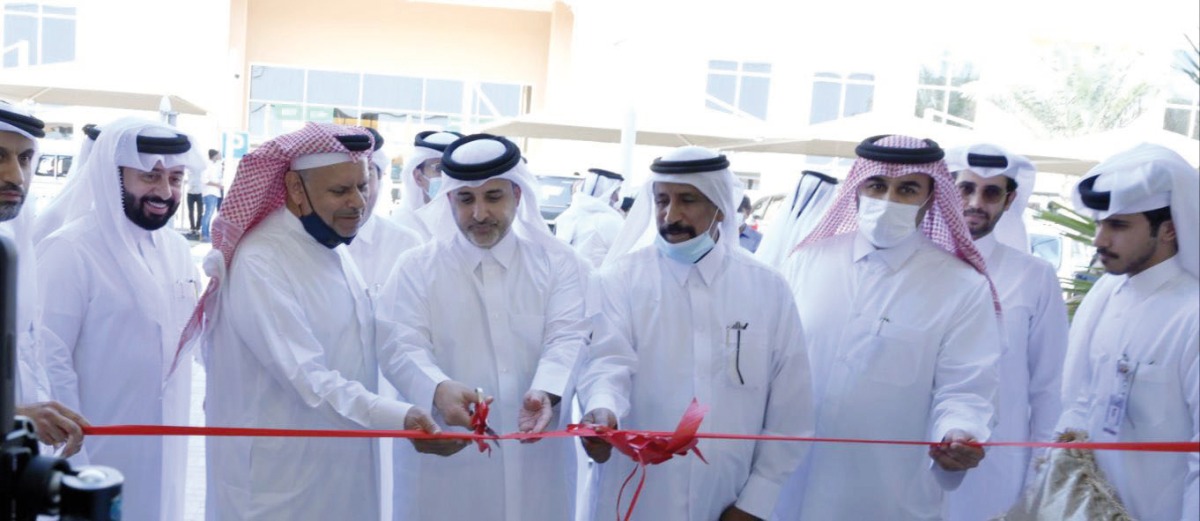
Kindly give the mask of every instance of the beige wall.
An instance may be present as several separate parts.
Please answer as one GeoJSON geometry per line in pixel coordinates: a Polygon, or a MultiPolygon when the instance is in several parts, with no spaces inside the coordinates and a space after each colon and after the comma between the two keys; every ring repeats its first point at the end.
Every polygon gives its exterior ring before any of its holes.
{"type": "MultiPolygon", "coordinates": [[[[385,0],[232,0],[231,33],[239,29],[238,4],[247,4],[243,36],[231,34],[231,47],[244,39],[243,78],[247,77],[252,63],[345,71],[526,84],[532,87],[532,109],[537,110],[544,102],[551,42],[552,13],[432,4],[411,1],[385,0]]],[[[242,109],[244,114],[247,88],[243,88],[242,109]]]]}

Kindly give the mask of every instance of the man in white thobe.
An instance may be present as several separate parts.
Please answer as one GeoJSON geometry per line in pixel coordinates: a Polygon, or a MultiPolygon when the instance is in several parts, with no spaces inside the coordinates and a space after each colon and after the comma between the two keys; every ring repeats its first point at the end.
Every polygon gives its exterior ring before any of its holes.
{"type": "Polygon", "coordinates": [[[963,222],[961,204],[937,143],[904,136],[878,136],[865,141],[855,150],[859,156],[822,222],[792,255],[784,269],[796,297],[813,374],[817,437],[882,439],[932,442],[932,447],[844,444],[816,444],[787,487],[776,520],[815,519],[930,520],[942,517],[943,489],[953,489],[983,456],[983,450],[969,443],[990,438],[997,381],[995,366],[1000,350],[997,309],[982,260],[963,222]]]}
{"type": "MultiPolygon", "coordinates": [[[[167,125],[129,118],[103,125],[88,160],[54,201],[69,212],[65,225],[37,244],[38,292],[44,325],[42,339],[46,352],[46,367],[54,398],[98,424],[187,425],[190,405],[190,364],[170,373],[178,337],[197,299],[198,275],[185,238],[167,226],[180,204],[184,170],[200,171],[204,159],[189,138],[167,125]]],[[[74,462],[112,466],[124,474],[123,506],[125,520],[182,520],[186,470],[186,437],[90,437],[74,462]]]]}
{"type": "MultiPolygon", "coordinates": [[[[368,175],[366,161],[371,149],[371,136],[361,128],[311,122],[301,130],[278,137],[243,158],[225,206],[213,225],[214,250],[204,264],[214,279],[184,337],[190,342],[203,318],[210,330],[203,333],[207,376],[206,422],[211,426],[316,429],[417,429],[438,432],[429,415],[417,407],[376,395],[377,369],[374,347],[376,324],[368,289],[344,245],[352,241],[365,215],[368,175]]],[[[207,519],[335,519],[374,520],[379,519],[378,454],[375,439],[210,437],[207,441],[207,519]]]]}
{"type": "MultiPolygon", "coordinates": [[[[672,431],[693,398],[710,407],[700,431],[751,435],[812,436],[811,382],[799,318],[791,292],[782,277],[738,246],[737,183],[724,156],[700,147],[681,147],[654,161],[644,194],[638,198],[599,279],[604,295],[599,321],[579,387],[585,414],[582,423],[636,430],[672,431]]],[[[724,521],[763,519],[771,514],[784,483],[808,450],[805,443],[701,440],[698,446],[708,464],[694,457],[677,458],[650,468],[633,520],[724,521]]],[[[609,460],[611,448],[599,440],[583,444],[597,461],[590,519],[610,519],[617,510],[620,489],[636,463],[621,454],[609,460]]]]}
{"type": "Polygon", "coordinates": [[[555,233],[557,237],[569,244],[594,267],[600,266],[624,223],[624,218],[614,205],[619,204],[619,192],[624,178],[616,173],[600,169],[590,169],[585,176],[579,190],[572,194],[571,205],[555,219],[556,227],[555,233]]]}
{"type": "Polygon", "coordinates": [[[4,101],[0,101],[0,236],[6,237],[15,249],[17,268],[16,313],[16,368],[13,372],[16,415],[27,417],[34,422],[36,434],[42,443],[56,448],[63,447],[62,456],[71,456],[79,450],[83,440],[82,427],[89,425],[78,413],[53,400],[43,364],[39,338],[40,320],[37,315],[36,278],[36,264],[31,240],[31,211],[25,205],[38,155],[38,139],[45,136],[44,122],[4,101]]]}
{"type": "Polygon", "coordinates": [[[383,137],[375,129],[366,127],[373,136],[375,145],[368,164],[370,170],[365,220],[355,236],[354,241],[347,245],[347,249],[357,264],[370,293],[374,297],[378,295],[392,270],[402,253],[421,244],[423,240],[417,233],[383,216],[377,215],[374,210],[379,202],[381,196],[388,197],[381,190],[383,178],[391,163],[389,159],[382,149],[383,137]]]}
{"type": "MultiPolygon", "coordinates": [[[[1023,226],[1011,234],[1016,244],[1005,244],[999,231],[1022,219],[1028,197],[1033,189],[1035,169],[1027,159],[989,143],[947,150],[946,164],[953,174],[963,203],[963,216],[977,248],[984,258],[1003,310],[1002,333],[1004,342],[999,364],[1000,383],[997,398],[997,423],[991,438],[998,441],[1053,441],[1055,424],[1061,412],[1061,377],[1066,346],[1068,323],[1065,305],[1054,268],[1047,262],[1029,254],[1023,226]]],[[[993,449],[980,466],[967,474],[960,488],[947,496],[947,517],[951,520],[986,520],[1005,512],[1017,502],[1025,482],[1033,451],[1021,448],[993,449]]]]}
{"type": "MultiPolygon", "coordinates": [[[[1141,145],[1107,159],[1084,176],[1074,191],[1075,207],[1099,220],[1094,244],[1106,272],[1089,291],[1077,311],[1072,324],[1063,383],[1063,414],[1057,428],[1087,431],[1091,441],[1112,442],[1200,441],[1200,284],[1200,179],[1195,169],[1176,153],[1157,145],[1141,145]]],[[[1138,520],[1200,520],[1200,454],[1096,451],[1094,458],[1130,514],[1138,520]]]]}
{"type": "Polygon", "coordinates": [[[794,247],[805,239],[812,231],[834,198],[839,180],[835,178],[819,172],[806,170],[801,173],[799,181],[771,222],[758,248],[755,252],[755,257],[766,264],[777,269],[782,266],[794,247]]]}
{"type": "MultiPolygon", "coordinates": [[[[380,368],[402,395],[418,405],[435,407],[447,425],[468,426],[475,387],[492,396],[489,424],[497,433],[538,432],[567,426],[574,385],[573,371],[589,332],[584,316],[586,265],[569,247],[551,235],[538,210],[534,183],[515,145],[503,138],[482,134],[462,138],[447,148],[441,162],[444,180],[429,209],[435,210],[434,241],[405,253],[384,290],[380,315],[397,324],[397,333],[380,346],[380,368]]],[[[394,519],[563,520],[574,516],[575,460],[572,439],[554,438],[530,443],[502,442],[488,454],[470,448],[447,460],[433,459],[397,445],[395,465],[394,519]],[[460,498],[457,491],[470,491],[460,498]]]]}
{"type": "Polygon", "coordinates": [[[431,223],[437,220],[433,211],[426,210],[434,196],[439,192],[443,179],[440,167],[442,155],[447,146],[463,136],[459,133],[450,131],[422,131],[415,136],[412,150],[401,170],[402,193],[399,206],[393,209],[391,220],[412,230],[420,236],[423,241],[429,241],[432,237],[431,223]]]}

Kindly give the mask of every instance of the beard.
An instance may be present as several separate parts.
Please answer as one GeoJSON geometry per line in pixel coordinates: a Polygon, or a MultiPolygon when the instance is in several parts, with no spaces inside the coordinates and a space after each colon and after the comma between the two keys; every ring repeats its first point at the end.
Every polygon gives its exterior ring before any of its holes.
{"type": "Polygon", "coordinates": [[[983,223],[977,224],[967,223],[969,231],[973,239],[977,240],[991,233],[999,220],[985,211],[975,208],[969,208],[963,211],[964,218],[971,216],[975,216],[982,219],[983,223]]]}
{"type": "Polygon", "coordinates": [[[155,231],[166,225],[174,215],[179,205],[179,200],[174,198],[170,199],[165,199],[155,196],[144,196],[135,200],[131,194],[123,193],[123,204],[125,216],[138,226],[149,231],[155,231]],[[146,214],[146,203],[159,203],[168,205],[168,211],[160,216],[146,214]]]}
{"type": "Polygon", "coordinates": [[[19,200],[14,202],[0,202],[0,222],[7,221],[16,218],[19,214],[27,195],[21,187],[12,183],[5,183],[5,186],[0,187],[0,191],[11,192],[18,192],[22,195],[19,200]]]}

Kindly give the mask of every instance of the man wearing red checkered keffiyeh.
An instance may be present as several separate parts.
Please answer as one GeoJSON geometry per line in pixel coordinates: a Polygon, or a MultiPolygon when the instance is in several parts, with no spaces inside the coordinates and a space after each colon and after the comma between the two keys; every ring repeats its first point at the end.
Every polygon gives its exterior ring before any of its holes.
{"type": "MultiPolygon", "coordinates": [[[[213,251],[204,263],[212,281],[189,326],[185,340],[201,339],[208,376],[206,406],[208,426],[313,429],[420,429],[433,433],[439,431],[429,415],[419,408],[377,395],[378,371],[374,348],[377,326],[373,307],[360,274],[347,249],[365,218],[369,193],[367,161],[372,151],[373,137],[360,127],[310,123],[304,129],[276,138],[244,157],[213,229],[213,251]]],[[[378,448],[374,439],[279,438],[266,442],[256,438],[208,438],[208,517],[215,519],[379,519],[378,448]],[[335,466],[353,471],[353,479],[329,480],[328,471],[335,466]]],[[[422,442],[417,450],[453,452],[463,445],[422,442]]]]}
{"type": "Polygon", "coordinates": [[[942,442],[930,450],[877,445],[814,445],[807,460],[790,480],[774,515],[778,519],[941,519],[943,491],[957,487],[968,469],[976,466],[985,454],[967,443],[987,440],[991,433],[997,378],[994,366],[1001,350],[996,305],[983,263],[963,222],[957,191],[942,159],[945,153],[934,142],[904,136],[878,136],[864,141],[856,150],[859,157],[823,220],[782,266],[796,298],[812,368],[817,437],[864,438],[942,442]]]}

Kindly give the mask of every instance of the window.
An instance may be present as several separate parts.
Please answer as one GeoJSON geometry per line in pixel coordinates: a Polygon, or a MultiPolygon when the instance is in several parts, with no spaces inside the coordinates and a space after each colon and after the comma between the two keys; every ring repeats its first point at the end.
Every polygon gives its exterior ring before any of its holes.
{"type": "Polygon", "coordinates": [[[1196,85],[1191,78],[1185,78],[1181,76],[1176,78],[1170,85],[1168,90],[1170,97],[1166,98],[1166,111],[1163,115],[1163,129],[1178,133],[1193,139],[1200,139],[1200,134],[1197,127],[1196,117],[1200,111],[1200,92],[1196,91],[1196,85]]]}
{"type": "Polygon", "coordinates": [[[461,130],[465,126],[483,124],[499,118],[514,117],[527,111],[528,87],[514,84],[476,82],[448,79],[411,77],[253,65],[251,69],[250,98],[248,102],[248,128],[250,136],[257,141],[300,128],[307,121],[373,126],[383,132],[413,132],[413,128],[461,130]]]}
{"type": "Polygon", "coordinates": [[[6,3],[3,10],[3,68],[9,68],[68,62],[75,60],[76,16],[76,8],[35,3],[6,3]]]}
{"type": "Polygon", "coordinates": [[[814,75],[813,89],[810,114],[810,123],[819,123],[851,116],[872,111],[873,106],[874,84],[874,74],[854,73],[845,76],[829,72],[821,72],[814,75]]]}
{"type": "Polygon", "coordinates": [[[963,89],[965,84],[978,80],[978,75],[971,63],[955,61],[949,54],[944,54],[941,58],[931,63],[922,65],[918,75],[918,86],[915,110],[915,116],[923,118],[931,118],[935,121],[969,128],[974,121],[976,108],[975,102],[967,96],[963,89]]]}
{"type": "Polygon", "coordinates": [[[767,118],[770,82],[771,65],[766,63],[739,62],[719,60],[710,60],[709,65],[706,96],[706,108],[716,111],[739,115],[749,116],[763,120],[767,118]]]}

